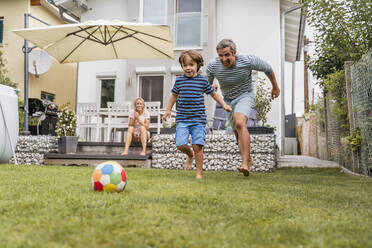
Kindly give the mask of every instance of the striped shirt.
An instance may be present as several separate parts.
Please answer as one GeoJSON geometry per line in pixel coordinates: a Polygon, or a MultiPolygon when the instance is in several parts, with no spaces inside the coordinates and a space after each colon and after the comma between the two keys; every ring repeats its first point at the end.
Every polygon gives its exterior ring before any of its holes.
{"type": "Polygon", "coordinates": [[[214,90],[209,83],[206,77],[202,76],[199,73],[196,77],[190,78],[186,77],[185,75],[177,77],[174,85],[171,91],[178,96],[177,101],[177,107],[176,122],[196,122],[206,124],[206,118],[204,98],[204,94],[210,94],[214,92],[214,90]]]}
{"type": "Polygon", "coordinates": [[[270,65],[256,56],[252,55],[244,55],[236,54],[236,62],[234,66],[230,68],[225,68],[218,57],[210,62],[207,67],[206,72],[208,79],[208,81],[212,84],[215,77],[219,82],[219,83],[224,99],[231,101],[231,100],[235,99],[242,94],[250,91],[253,89],[252,80],[252,70],[260,71],[264,72],[267,76],[272,73],[272,69],[270,65]]]}

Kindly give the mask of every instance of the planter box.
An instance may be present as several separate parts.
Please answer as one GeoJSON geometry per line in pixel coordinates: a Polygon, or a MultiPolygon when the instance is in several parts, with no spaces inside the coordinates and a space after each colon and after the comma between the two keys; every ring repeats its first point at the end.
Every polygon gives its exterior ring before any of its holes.
{"type": "Polygon", "coordinates": [[[261,126],[251,126],[253,127],[248,127],[248,130],[250,134],[270,134],[274,133],[274,128],[272,128],[261,126]]]}
{"type": "Polygon", "coordinates": [[[76,153],[78,141],[78,137],[76,136],[63,136],[59,138],[58,143],[58,149],[59,153],[76,153]]]}
{"type": "Polygon", "coordinates": [[[161,128],[160,130],[160,134],[174,134],[176,132],[176,128],[161,128]]]}

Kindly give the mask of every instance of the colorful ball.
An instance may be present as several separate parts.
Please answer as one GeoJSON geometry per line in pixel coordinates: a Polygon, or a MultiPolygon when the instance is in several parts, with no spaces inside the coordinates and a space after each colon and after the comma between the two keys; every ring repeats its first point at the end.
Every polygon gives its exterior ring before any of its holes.
{"type": "Polygon", "coordinates": [[[92,181],[93,189],[97,191],[114,192],[121,192],[125,189],[127,182],[126,173],[124,169],[121,165],[114,161],[106,161],[96,166],[93,172],[92,177],[92,181]]]}

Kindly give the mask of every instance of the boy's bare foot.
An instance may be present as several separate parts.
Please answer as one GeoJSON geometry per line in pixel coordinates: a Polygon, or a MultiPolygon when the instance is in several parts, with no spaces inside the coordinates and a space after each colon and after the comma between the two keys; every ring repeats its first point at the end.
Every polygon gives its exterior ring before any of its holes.
{"type": "Polygon", "coordinates": [[[147,153],[143,151],[139,154],[142,156],[145,156],[146,154],[147,153]]]}
{"type": "Polygon", "coordinates": [[[196,179],[202,179],[202,175],[200,174],[196,174],[196,179]]]}
{"type": "Polygon", "coordinates": [[[188,156],[184,164],[184,169],[186,170],[190,170],[191,168],[194,156],[194,152],[192,155],[192,157],[190,157],[188,156]]]}
{"type": "Polygon", "coordinates": [[[125,151],[120,155],[124,156],[128,155],[128,152],[125,151]]]}

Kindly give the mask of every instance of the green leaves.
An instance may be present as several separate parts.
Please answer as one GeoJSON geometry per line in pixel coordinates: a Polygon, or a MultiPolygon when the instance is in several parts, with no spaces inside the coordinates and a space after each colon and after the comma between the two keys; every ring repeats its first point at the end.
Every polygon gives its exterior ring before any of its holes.
{"type": "Polygon", "coordinates": [[[340,124],[342,128],[346,131],[349,129],[348,112],[347,104],[346,87],[345,78],[345,74],[344,70],[338,70],[327,76],[323,81],[324,88],[328,94],[327,98],[331,101],[333,100],[332,108],[331,113],[335,116],[337,120],[340,124]]]}
{"type": "Polygon", "coordinates": [[[329,74],[342,69],[344,62],[349,60],[356,61],[360,59],[368,50],[372,48],[372,5],[370,0],[348,0],[344,1],[332,0],[323,1],[315,0],[307,0],[305,3],[305,9],[307,20],[311,26],[315,28],[316,32],[314,36],[315,48],[315,56],[309,60],[309,68],[318,79],[325,78],[329,74]]]}
{"type": "Polygon", "coordinates": [[[6,85],[15,88],[16,86],[16,84],[11,81],[6,75],[8,71],[6,70],[5,65],[5,61],[2,56],[4,52],[0,51],[0,84],[6,85]]]}
{"type": "Polygon", "coordinates": [[[346,136],[346,139],[350,148],[352,151],[356,151],[360,150],[362,138],[360,133],[360,129],[358,126],[356,129],[355,127],[354,133],[350,136],[346,136]]]}

